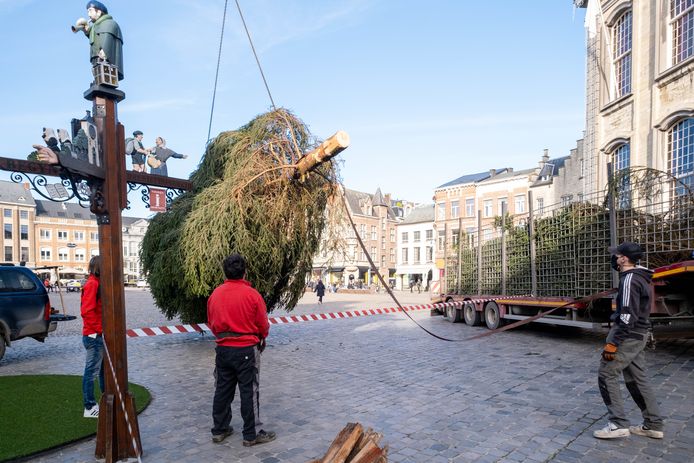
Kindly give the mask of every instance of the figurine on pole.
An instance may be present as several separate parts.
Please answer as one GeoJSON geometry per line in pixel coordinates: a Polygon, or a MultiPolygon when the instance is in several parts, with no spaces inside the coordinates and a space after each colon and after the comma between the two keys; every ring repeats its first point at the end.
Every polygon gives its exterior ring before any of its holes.
{"type": "Polygon", "coordinates": [[[89,39],[90,45],[90,61],[95,68],[99,65],[105,63],[115,68],[117,75],[117,79],[112,85],[117,87],[117,80],[124,80],[123,65],[123,58],[122,49],[123,39],[119,25],[108,12],[107,7],[102,3],[98,1],[89,1],[86,6],[89,22],[83,18],[78,19],[72,29],[75,33],[81,29],[89,39]]]}

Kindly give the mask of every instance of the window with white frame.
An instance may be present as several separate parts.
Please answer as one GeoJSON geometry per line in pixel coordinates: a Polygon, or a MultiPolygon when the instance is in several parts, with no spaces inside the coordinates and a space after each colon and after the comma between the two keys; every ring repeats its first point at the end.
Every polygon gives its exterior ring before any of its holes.
{"type": "Polygon", "coordinates": [[[7,218],[12,218],[12,210],[10,209],[4,209],[4,217],[7,218]]]}
{"type": "Polygon", "coordinates": [[[65,241],[69,240],[68,239],[68,231],[64,231],[60,230],[57,232],[57,236],[58,240],[65,241]]]}
{"type": "Polygon", "coordinates": [[[20,213],[20,219],[22,219],[27,220],[29,217],[29,212],[25,210],[21,210],[20,213]]]}
{"type": "Polygon", "coordinates": [[[433,240],[433,230],[426,230],[426,240],[429,241],[433,240]]]}
{"type": "Polygon", "coordinates": [[[5,250],[4,254],[4,258],[5,262],[11,262],[14,260],[13,255],[13,247],[11,246],[4,246],[4,250],[5,250]]]}
{"type": "Polygon", "coordinates": [[[40,229],[40,239],[43,240],[50,240],[51,238],[51,230],[49,229],[40,229]]]}
{"type": "Polygon", "coordinates": [[[518,214],[520,213],[524,213],[525,211],[525,196],[523,195],[516,195],[515,198],[514,213],[518,214]]]}
{"type": "Polygon", "coordinates": [[[414,250],[414,254],[413,263],[416,264],[420,264],[421,260],[421,248],[419,247],[414,247],[413,252],[414,250]]]}
{"type": "Polygon", "coordinates": [[[371,228],[371,240],[377,240],[377,233],[376,226],[372,225],[371,228]]]}
{"type": "Polygon", "coordinates": [[[390,251],[390,263],[392,264],[396,262],[395,257],[395,248],[391,248],[390,251]]]}
{"type": "Polygon", "coordinates": [[[564,207],[570,205],[574,195],[568,194],[566,195],[561,196],[561,201],[562,207],[564,207]]]}
{"type": "Polygon", "coordinates": [[[426,249],[426,262],[429,263],[433,262],[433,246],[427,246],[426,249]]]}
{"type": "Polygon", "coordinates": [[[421,240],[421,231],[414,231],[413,234],[413,242],[415,243],[419,243],[421,240]]]}
{"type": "Polygon", "coordinates": [[[694,189],[694,118],[689,118],[683,120],[672,127],[668,134],[668,149],[670,173],[679,180],[675,188],[675,196],[684,196],[694,189]]]}
{"type": "Polygon", "coordinates": [[[84,241],[84,239],[85,235],[83,231],[75,231],[73,232],[74,240],[77,241],[84,241]]]}
{"type": "Polygon", "coordinates": [[[455,219],[459,217],[459,202],[460,201],[456,200],[451,202],[451,218],[455,219]]]}
{"type": "Polygon", "coordinates": [[[69,250],[66,248],[59,248],[58,251],[58,261],[63,262],[67,262],[69,259],[69,250]]]}
{"type": "Polygon", "coordinates": [[[395,243],[396,239],[396,233],[394,228],[391,228],[390,233],[390,241],[391,243],[395,243]]]}
{"type": "Polygon", "coordinates": [[[459,242],[460,235],[460,231],[458,230],[452,230],[451,239],[451,244],[452,246],[456,246],[459,242]]]}
{"type": "Polygon", "coordinates": [[[11,223],[5,223],[4,226],[4,238],[7,239],[12,239],[13,234],[12,225],[11,223]]]}
{"type": "Polygon", "coordinates": [[[619,17],[614,26],[613,31],[614,36],[613,51],[616,96],[617,98],[631,93],[632,55],[631,56],[632,46],[632,11],[627,11],[619,17]]]}
{"type": "Polygon", "coordinates": [[[672,64],[675,65],[684,61],[694,54],[694,0],[670,0],[670,24],[672,32],[672,64]]]}
{"type": "Polygon", "coordinates": [[[498,215],[503,215],[504,213],[504,209],[507,213],[508,211],[508,202],[506,197],[504,197],[498,199],[498,215]]]}
{"type": "Polygon", "coordinates": [[[437,216],[438,220],[444,220],[446,219],[445,202],[441,202],[437,204],[437,211],[438,209],[437,216]]]}
{"type": "Polygon", "coordinates": [[[93,241],[98,241],[99,237],[99,236],[98,232],[90,232],[90,240],[93,241]]]}
{"type": "Polygon", "coordinates": [[[403,264],[407,264],[408,262],[408,248],[403,248],[402,251],[402,262],[403,264]]]}
{"type": "Polygon", "coordinates": [[[362,239],[366,239],[366,225],[364,224],[360,224],[359,227],[359,232],[360,236],[362,239]]]}
{"type": "Polygon", "coordinates": [[[21,226],[20,224],[20,240],[28,240],[29,238],[29,232],[28,225],[26,225],[22,224],[21,226]]]}
{"type": "Polygon", "coordinates": [[[78,248],[79,249],[75,249],[74,254],[75,259],[73,259],[77,262],[85,262],[86,260],[85,250],[84,249],[78,248]]]}
{"type": "Polygon", "coordinates": [[[52,259],[52,252],[51,248],[46,247],[42,247],[41,249],[40,247],[40,256],[41,260],[46,261],[51,261],[52,259]]]}
{"type": "Polygon", "coordinates": [[[620,209],[625,209],[630,207],[631,203],[631,193],[629,176],[625,174],[619,175],[620,171],[630,168],[630,147],[629,143],[624,143],[615,149],[614,154],[615,173],[618,179],[617,206],[620,209]]]}
{"type": "Polygon", "coordinates": [[[373,260],[377,260],[377,248],[374,246],[372,246],[371,249],[371,256],[373,260]]]}
{"type": "Polygon", "coordinates": [[[484,200],[484,216],[487,217],[491,217],[493,214],[493,202],[490,198],[489,200],[484,200]]]}
{"type": "Polygon", "coordinates": [[[444,231],[440,231],[438,237],[438,249],[441,250],[445,250],[446,240],[445,232],[444,231]]]}
{"type": "Polygon", "coordinates": [[[403,232],[402,235],[402,243],[405,244],[409,242],[409,236],[408,232],[403,232]]]}
{"type": "Polygon", "coordinates": [[[537,204],[537,213],[541,215],[544,213],[544,198],[537,198],[536,202],[537,204]]]}
{"type": "Polygon", "coordinates": [[[27,247],[21,247],[20,250],[20,261],[24,261],[25,262],[29,260],[29,248],[27,247]]]}
{"type": "Polygon", "coordinates": [[[475,202],[474,198],[468,198],[465,200],[466,216],[467,217],[474,217],[475,213],[475,202]]]}

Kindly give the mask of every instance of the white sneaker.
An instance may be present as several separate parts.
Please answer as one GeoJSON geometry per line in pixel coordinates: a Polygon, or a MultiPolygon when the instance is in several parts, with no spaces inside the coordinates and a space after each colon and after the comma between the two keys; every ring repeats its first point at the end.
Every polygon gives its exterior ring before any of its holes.
{"type": "Polygon", "coordinates": [[[663,431],[654,430],[649,428],[642,424],[637,426],[631,426],[629,429],[630,432],[637,435],[644,436],[656,439],[663,439],[664,435],[663,431]]]}
{"type": "Polygon", "coordinates": [[[98,404],[94,406],[90,409],[85,409],[83,415],[83,417],[88,418],[98,418],[99,414],[99,408],[98,404]]]}
{"type": "Polygon", "coordinates": [[[608,422],[607,426],[602,429],[593,432],[594,437],[600,439],[610,439],[630,436],[630,430],[626,428],[620,428],[612,422],[608,422]]]}

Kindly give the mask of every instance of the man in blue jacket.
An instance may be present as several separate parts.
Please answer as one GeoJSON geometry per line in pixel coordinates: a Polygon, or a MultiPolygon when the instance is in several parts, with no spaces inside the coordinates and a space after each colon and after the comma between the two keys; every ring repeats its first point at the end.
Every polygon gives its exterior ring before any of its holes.
{"type": "Polygon", "coordinates": [[[599,369],[599,387],[602,398],[607,407],[609,421],[606,427],[594,432],[594,437],[601,439],[628,437],[631,433],[658,439],[663,439],[663,420],[660,414],[655,395],[645,372],[645,357],[644,350],[649,336],[651,300],[652,290],[651,285],[652,271],[637,264],[643,256],[643,251],[640,245],[630,242],[625,242],[615,248],[609,248],[612,255],[612,267],[620,272],[620,278],[617,299],[617,310],[611,317],[613,324],[608,334],[599,369]],[[624,378],[626,387],[635,402],[640,408],[643,418],[643,424],[631,427],[625,412],[618,379],[621,373],[624,378]]]}

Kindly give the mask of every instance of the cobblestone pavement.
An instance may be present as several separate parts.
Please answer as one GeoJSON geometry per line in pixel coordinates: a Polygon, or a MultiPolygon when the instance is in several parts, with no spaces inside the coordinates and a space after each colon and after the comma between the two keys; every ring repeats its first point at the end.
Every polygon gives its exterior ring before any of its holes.
{"type": "MultiPolygon", "coordinates": [[[[384,442],[390,446],[389,462],[642,462],[646,461],[691,462],[694,451],[694,341],[662,341],[655,353],[648,352],[649,371],[666,417],[665,439],[659,441],[638,436],[612,441],[594,440],[591,432],[605,424],[605,410],[597,389],[597,364],[603,340],[602,334],[547,327],[525,328],[470,342],[454,343],[439,341],[423,332],[401,314],[394,314],[273,326],[261,370],[261,416],[265,428],[278,433],[276,442],[249,448],[242,447],[238,403],[234,403],[232,424],[238,432],[219,445],[210,441],[213,349],[212,338],[189,334],[128,339],[130,379],[149,388],[154,399],[139,418],[146,462],[306,462],[322,455],[344,424],[357,421],[384,434],[384,442]]],[[[77,335],[51,337],[44,346],[29,340],[14,344],[0,364],[0,375],[47,373],[81,374],[84,354],[77,335]]],[[[456,324],[420,311],[412,315],[428,329],[447,337],[462,338],[485,329],[456,324]]],[[[37,462],[93,462],[93,438],[35,458],[37,462]]],[[[639,412],[628,398],[629,414],[635,424],[640,422],[639,412]]]]}

